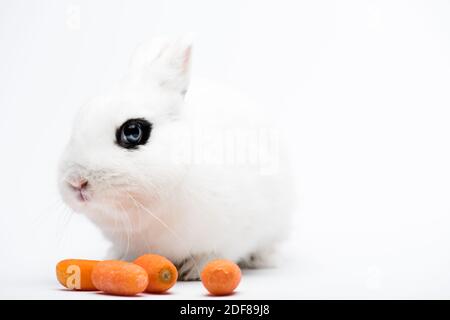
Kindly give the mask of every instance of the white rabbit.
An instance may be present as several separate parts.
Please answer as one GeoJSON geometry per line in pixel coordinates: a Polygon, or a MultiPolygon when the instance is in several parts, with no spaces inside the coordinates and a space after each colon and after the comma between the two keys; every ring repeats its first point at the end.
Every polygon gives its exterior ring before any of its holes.
{"type": "Polygon", "coordinates": [[[282,155],[277,133],[259,119],[262,112],[240,94],[208,82],[188,87],[190,76],[191,43],[182,39],[176,40],[156,40],[137,49],[125,78],[110,91],[93,99],[80,109],[75,121],[71,138],[62,156],[59,168],[59,187],[63,199],[73,210],[84,214],[99,227],[112,244],[111,258],[133,259],[142,254],[151,252],[166,256],[178,266],[180,280],[199,280],[199,271],[208,260],[215,258],[230,259],[246,267],[260,267],[270,265],[275,247],[286,235],[290,220],[292,192],[287,165],[282,155]]]}

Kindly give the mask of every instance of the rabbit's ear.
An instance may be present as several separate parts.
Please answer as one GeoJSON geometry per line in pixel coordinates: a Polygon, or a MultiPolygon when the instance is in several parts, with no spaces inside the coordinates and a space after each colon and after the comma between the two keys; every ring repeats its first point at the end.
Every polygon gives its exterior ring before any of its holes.
{"type": "Polygon", "coordinates": [[[132,58],[130,67],[132,70],[144,73],[145,78],[150,77],[158,82],[161,86],[170,90],[175,90],[184,95],[187,90],[189,82],[192,45],[191,38],[185,37],[172,41],[160,38],[154,40],[148,45],[141,45],[135,52],[132,58]]]}

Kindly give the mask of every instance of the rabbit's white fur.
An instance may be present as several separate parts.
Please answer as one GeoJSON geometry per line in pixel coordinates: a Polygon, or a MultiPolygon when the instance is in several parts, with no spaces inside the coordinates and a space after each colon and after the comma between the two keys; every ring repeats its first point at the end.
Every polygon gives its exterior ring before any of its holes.
{"type": "Polygon", "coordinates": [[[201,268],[206,261],[216,257],[229,259],[250,267],[267,265],[274,248],[287,232],[292,191],[289,183],[287,165],[282,155],[275,132],[259,119],[261,112],[240,94],[210,83],[192,83],[188,90],[191,52],[191,45],[184,40],[168,41],[159,40],[138,48],[133,58],[128,73],[120,83],[110,91],[93,99],[79,111],[75,121],[71,138],[62,157],[59,170],[59,186],[63,199],[73,210],[84,214],[97,225],[112,243],[113,258],[132,259],[144,253],[152,252],[166,256],[178,265],[181,280],[198,279],[201,268]],[[115,132],[127,119],[144,118],[154,124],[149,141],[135,150],[122,149],[115,141],[115,132]],[[87,180],[86,201],[80,201],[68,183],[81,179],[87,180]],[[247,157],[249,150],[266,150],[247,157]],[[237,144],[250,141],[247,147],[239,149],[237,144]],[[256,140],[246,140],[250,136],[257,136],[256,140]],[[230,149],[224,141],[232,141],[230,149]]]}

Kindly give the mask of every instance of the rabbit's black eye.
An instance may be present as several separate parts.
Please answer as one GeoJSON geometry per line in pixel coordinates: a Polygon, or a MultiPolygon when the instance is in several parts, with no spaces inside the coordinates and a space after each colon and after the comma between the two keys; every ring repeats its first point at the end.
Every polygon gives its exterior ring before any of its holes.
{"type": "Polygon", "coordinates": [[[120,127],[116,132],[116,141],[118,145],[124,148],[128,149],[132,149],[137,148],[138,145],[143,145],[148,141],[152,127],[151,123],[144,119],[130,119],[123,123],[120,127]]]}

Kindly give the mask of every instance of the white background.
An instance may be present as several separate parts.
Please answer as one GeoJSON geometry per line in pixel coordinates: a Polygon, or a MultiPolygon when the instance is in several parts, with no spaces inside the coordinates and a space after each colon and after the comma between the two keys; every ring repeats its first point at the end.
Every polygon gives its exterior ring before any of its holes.
{"type": "MultiPolygon", "coordinates": [[[[54,266],[59,259],[70,257],[101,258],[107,245],[95,228],[79,215],[72,215],[62,204],[55,187],[57,159],[69,133],[69,125],[76,109],[92,95],[118,80],[127,66],[130,54],[137,44],[155,35],[192,32],[195,39],[193,72],[198,75],[230,83],[279,112],[291,137],[290,143],[297,181],[299,206],[296,212],[293,236],[284,249],[284,260],[278,269],[246,272],[236,298],[450,298],[450,1],[277,1],[31,1],[3,0],[0,6],[0,298],[109,298],[103,295],[62,291],[54,278],[54,266]]],[[[145,298],[206,298],[199,283],[178,283],[170,295],[145,298]]]]}

